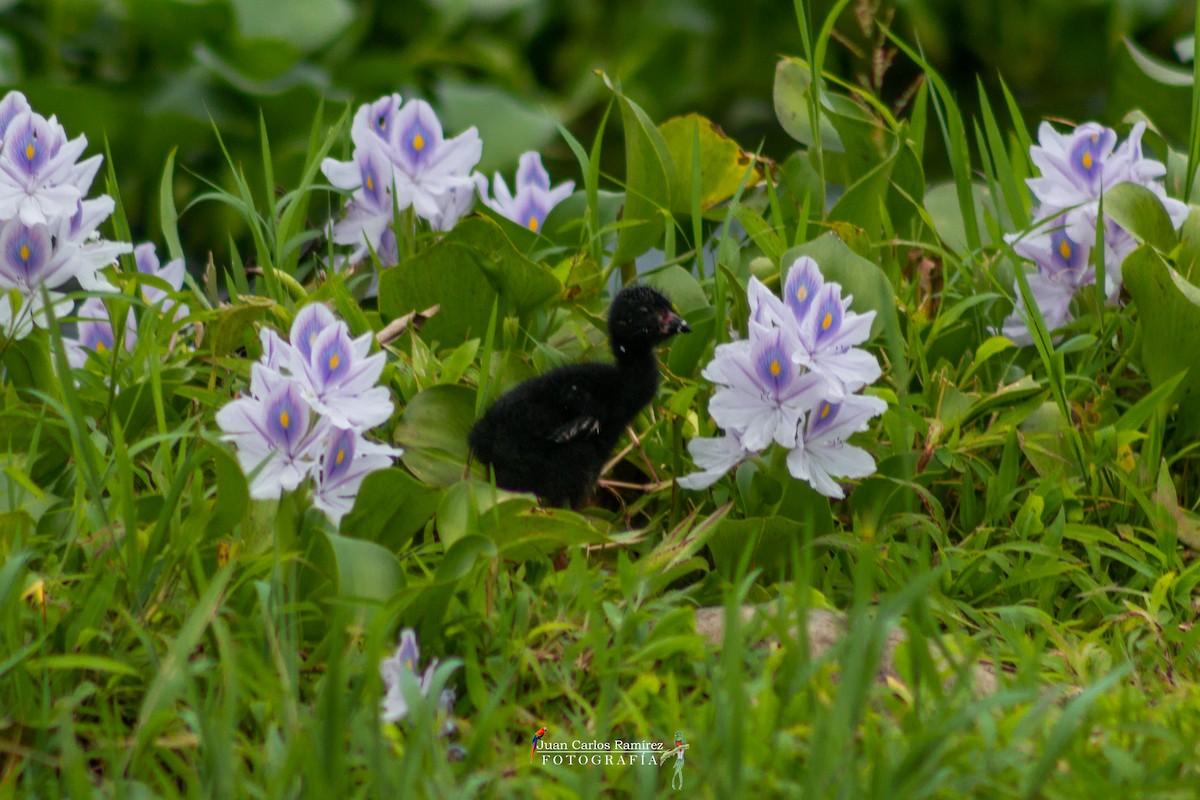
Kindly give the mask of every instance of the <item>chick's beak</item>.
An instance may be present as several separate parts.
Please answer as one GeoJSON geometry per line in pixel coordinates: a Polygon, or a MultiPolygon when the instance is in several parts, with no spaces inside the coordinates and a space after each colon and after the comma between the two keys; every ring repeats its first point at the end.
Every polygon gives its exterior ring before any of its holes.
{"type": "Polygon", "coordinates": [[[673,335],[681,333],[689,333],[691,329],[687,322],[680,316],[673,312],[668,312],[664,317],[662,327],[664,335],[673,335]]]}

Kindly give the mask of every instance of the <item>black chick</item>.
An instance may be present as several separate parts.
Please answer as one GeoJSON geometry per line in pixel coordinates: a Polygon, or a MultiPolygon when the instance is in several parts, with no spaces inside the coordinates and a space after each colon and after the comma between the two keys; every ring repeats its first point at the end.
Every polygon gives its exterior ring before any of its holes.
{"type": "Polygon", "coordinates": [[[499,398],[473,427],[468,438],[471,451],[481,461],[492,466],[497,485],[505,489],[535,493],[549,504],[579,506],[589,495],[623,430],[655,395],[660,380],[655,347],[677,333],[690,332],[690,328],[661,293],[647,286],[635,285],[623,289],[612,302],[608,319],[609,341],[617,363],[588,363],[563,366],[522,383],[499,398]]]}

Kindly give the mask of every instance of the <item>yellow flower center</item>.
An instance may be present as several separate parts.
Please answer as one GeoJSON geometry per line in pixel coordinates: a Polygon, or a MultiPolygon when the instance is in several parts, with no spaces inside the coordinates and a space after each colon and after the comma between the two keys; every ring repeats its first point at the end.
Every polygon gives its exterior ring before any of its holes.
{"type": "Polygon", "coordinates": [[[337,368],[340,363],[340,359],[339,356],[336,352],[332,354],[329,360],[329,369],[332,370],[338,369],[337,368]]]}
{"type": "Polygon", "coordinates": [[[345,452],[344,448],[339,448],[335,458],[335,463],[339,466],[343,461],[345,456],[345,452]]]}
{"type": "Polygon", "coordinates": [[[779,362],[777,359],[773,359],[770,365],[769,369],[773,377],[778,377],[781,371],[781,367],[779,362]]]}
{"type": "Polygon", "coordinates": [[[31,161],[34,159],[36,150],[35,149],[34,144],[31,142],[27,144],[26,150],[26,154],[27,160],[31,161]]]}
{"type": "Polygon", "coordinates": [[[369,191],[374,191],[374,183],[373,178],[369,173],[366,180],[366,186],[369,191]]]}
{"type": "Polygon", "coordinates": [[[807,299],[808,295],[808,290],[807,286],[802,284],[796,291],[795,296],[798,302],[803,302],[807,299]]]}
{"type": "Polygon", "coordinates": [[[289,426],[290,422],[290,417],[288,411],[284,410],[280,412],[279,419],[280,424],[282,428],[286,430],[289,426]]]}
{"type": "Polygon", "coordinates": [[[103,353],[108,349],[103,341],[98,341],[96,344],[96,353],[103,353]]]}
{"type": "Polygon", "coordinates": [[[1060,255],[1064,260],[1068,260],[1071,258],[1072,250],[1069,242],[1064,239],[1061,243],[1059,249],[1060,255]]]}
{"type": "Polygon", "coordinates": [[[827,417],[830,411],[830,406],[827,402],[822,407],[819,415],[822,420],[827,417]]]}
{"type": "Polygon", "coordinates": [[[415,150],[420,151],[425,147],[425,141],[422,135],[418,133],[415,136],[413,140],[413,146],[415,150]]]}
{"type": "Polygon", "coordinates": [[[1090,151],[1086,151],[1083,153],[1081,161],[1085,169],[1091,170],[1094,162],[1090,151]]]}
{"type": "Polygon", "coordinates": [[[826,330],[831,326],[832,322],[832,316],[831,312],[826,312],[822,320],[821,326],[822,330],[826,330]]]}
{"type": "Polygon", "coordinates": [[[28,245],[22,244],[20,250],[20,257],[23,261],[27,261],[30,257],[30,251],[28,245]]]}
{"type": "Polygon", "coordinates": [[[539,223],[536,216],[531,215],[528,220],[527,227],[532,231],[537,232],[539,228],[539,223]]]}

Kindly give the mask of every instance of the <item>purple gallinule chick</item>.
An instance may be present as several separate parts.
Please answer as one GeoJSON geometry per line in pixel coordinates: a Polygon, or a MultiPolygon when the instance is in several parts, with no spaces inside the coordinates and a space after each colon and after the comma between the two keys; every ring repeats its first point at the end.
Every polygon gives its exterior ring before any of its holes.
{"type": "Polygon", "coordinates": [[[655,348],[674,335],[691,331],[686,322],[675,312],[667,298],[649,286],[635,285],[623,289],[611,304],[608,320],[609,341],[616,363],[587,363],[564,366],[523,382],[499,398],[473,427],[467,440],[475,457],[493,468],[498,487],[536,494],[548,504],[578,506],[588,498],[623,430],[654,397],[660,380],[655,348]]]}

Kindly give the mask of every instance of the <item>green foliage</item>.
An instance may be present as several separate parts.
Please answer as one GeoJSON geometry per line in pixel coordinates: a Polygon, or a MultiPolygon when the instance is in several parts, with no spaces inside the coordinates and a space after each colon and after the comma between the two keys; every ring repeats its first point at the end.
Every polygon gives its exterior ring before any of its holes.
{"type": "MultiPolygon", "coordinates": [[[[70,368],[58,325],[0,347],[0,796],[654,797],[666,793],[667,771],[656,766],[528,764],[529,736],[544,724],[549,742],[667,741],[679,729],[689,741],[685,790],[700,797],[1190,796],[1197,782],[1199,545],[1200,209],[1177,230],[1154,192],[1127,184],[1108,191],[1101,213],[1141,243],[1120,267],[1131,303],[1106,306],[1103,290],[1081,292],[1063,329],[1032,313],[1034,346],[1019,347],[996,330],[1016,304],[1036,313],[1025,266],[1008,243],[1031,225],[1028,109],[1020,83],[951,85],[933,67],[958,47],[1013,65],[1012,56],[980,33],[980,4],[906,3],[910,19],[933,19],[919,51],[883,7],[795,3],[801,36],[766,11],[669,0],[646,16],[625,5],[436,1],[401,11],[312,0],[298,4],[133,2],[117,40],[143,43],[159,78],[141,99],[122,82],[133,71],[113,45],[107,69],[67,87],[32,80],[29,94],[48,114],[155,119],[137,153],[116,147],[114,175],[155,188],[119,192],[135,230],[161,229],[169,253],[224,252],[177,298],[192,308],[187,320],[162,319],[145,303],[109,298],[114,319],[133,304],[139,338],[70,368]],[[705,492],[682,491],[673,479],[692,470],[687,440],[712,433],[704,368],[718,344],[745,333],[751,275],[776,291],[796,257],[808,254],[875,319],[867,346],[885,370],[872,389],[889,409],[856,439],[879,467],[833,502],[791,476],[779,448],[749,458],[705,492]],[[536,233],[485,211],[438,235],[400,214],[401,264],[337,271],[323,222],[341,202],[318,178],[321,159],[348,153],[346,113],[330,126],[318,99],[430,86],[452,130],[479,124],[488,168],[506,169],[523,149],[544,146],[575,156],[579,188],[536,233]],[[405,454],[367,479],[337,529],[309,504],[312,486],[260,501],[213,420],[217,410],[247,388],[264,327],[286,332],[298,307],[322,301],[384,353],[396,414],[371,434],[405,454]],[[468,455],[467,432],[489,402],[514,383],[563,363],[606,359],[604,281],[632,278],[651,249],[663,257],[638,278],[665,291],[694,330],[664,351],[661,393],[633,423],[589,508],[556,510],[495,486],[468,455]],[[417,630],[430,686],[404,685],[409,714],[398,724],[381,723],[379,666],[404,626],[417,630]],[[706,91],[777,113],[766,136],[714,125],[706,91]],[[898,103],[881,73],[856,81],[857,60],[872,54],[924,80],[898,103]],[[558,85],[544,95],[524,52],[543,45],[558,85]],[[767,68],[753,91],[739,88],[749,64],[795,50],[767,68]],[[181,63],[173,56],[189,29],[214,37],[181,63]],[[585,35],[599,31],[597,57],[615,79],[597,79],[585,35]],[[965,20],[962,41],[951,41],[935,17],[965,20]]],[[[1167,165],[1170,196],[1192,195],[1200,125],[1185,75],[1122,43],[1113,108],[1154,122],[1145,142],[1167,165]]],[[[96,47],[86,26],[111,12],[85,3],[46,18],[46,39],[96,47]]],[[[1096,4],[1045,2],[1026,10],[1052,34],[1096,4]]],[[[32,41],[26,7],[4,9],[9,52],[32,41]]],[[[54,48],[46,74],[66,75],[75,51],[54,48]]],[[[1014,69],[1024,82],[1049,70],[1044,59],[1014,69]]],[[[126,291],[146,279],[114,270],[126,291]]]]}

